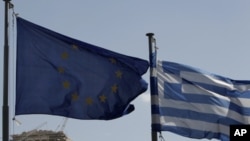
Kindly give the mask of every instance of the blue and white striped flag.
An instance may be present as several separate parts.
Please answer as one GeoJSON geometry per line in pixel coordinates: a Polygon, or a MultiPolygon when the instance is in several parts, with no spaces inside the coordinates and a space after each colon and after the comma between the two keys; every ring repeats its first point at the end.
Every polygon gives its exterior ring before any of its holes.
{"type": "Polygon", "coordinates": [[[158,90],[158,95],[152,95],[152,115],[153,119],[152,128],[156,131],[170,131],[186,137],[201,139],[202,138],[207,138],[209,139],[216,138],[224,141],[229,140],[229,125],[236,124],[250,124],[250,81],[242,81],[234,80],[224,77],[206,72],[199,69],[184,65],[171,62],[162,61],[158,61],[157,68],[158,90]]]}

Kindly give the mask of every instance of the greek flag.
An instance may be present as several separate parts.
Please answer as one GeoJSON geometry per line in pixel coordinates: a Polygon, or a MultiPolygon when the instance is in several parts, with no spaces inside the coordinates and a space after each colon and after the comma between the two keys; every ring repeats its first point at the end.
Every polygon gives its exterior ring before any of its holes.
{"type": "Polygon", "coordinates": [[[216,138],[225,141],[229,141],[229,125],[240,124],[250,124],[250,81],[240,81],[213,74],[199,69],[184,65],[165,61],[158,61],[157,68],[158,90],[158,94],[152,95],[152,115],[153,119],[152,128],[156,131],[169,131],[187,137],[200,139],[205,138],[209,139],[216,138]]]}

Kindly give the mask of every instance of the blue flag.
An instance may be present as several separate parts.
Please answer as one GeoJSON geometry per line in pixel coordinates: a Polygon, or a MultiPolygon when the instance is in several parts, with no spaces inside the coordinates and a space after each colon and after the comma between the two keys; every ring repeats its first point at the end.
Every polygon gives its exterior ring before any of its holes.
{"type": "Polygon", "coordinates": [[[250,124],[250,81],[243,81],[235,80],[207,72],[196,68],[176,63],[164,61],[159,61],[157,65],[158,94],[152,96],[153,101],[152,105],[153,109],[152,114],[154,120],[152,124],[153,129],[157,131],[170,131],[187,137],[200,139],[202,138],[206,138],[210,139],[215,138],[225,141],[229,141],[229,125],[238,124],[250,124]]]}
{"type": "Polygon", "coordinates": [[[147,89],[147,84],[141,77],[147,70],[149,65],[147,61],[141,59],[120,54],[86,43],[60,34],[40,26],[18,17],[17,20],[17,60],[16,83],[16,104],[15,115],[32,114],[42,114],[55,115],[79,119],[100,119],[107,120],[117,118],[129,113],[134,110],[133,105],[128,104],[147,89]]]}

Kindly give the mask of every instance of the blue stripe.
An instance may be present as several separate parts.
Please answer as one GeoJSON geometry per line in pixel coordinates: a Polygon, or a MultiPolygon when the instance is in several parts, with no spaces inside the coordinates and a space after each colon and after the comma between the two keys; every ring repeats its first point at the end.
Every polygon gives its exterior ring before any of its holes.
{"type": "Polygon", "coordinates": [[[215,105],[223,107],[228,108],[231,110],[243,115],[250,116],[250,108],[246,107],[242,107],[234,103],[232,103],[223,99],[217,98],[219,97],[214,97],[206,95],[189,94],[185,94],[181,93],[181,84],[164,83],[164,98],[169,99],[177,100],[187,102],[198,103],[215,105]]]}
{"type": "Polygon", "coordinates": [[[183,136],[188,137],[199,139],[205,138],[210,139],[215,138],[219,139],[223,141],[227,141],[229,140],[229,136],[226,135],[221,133],[215,133],[211,131],[211,132],[206,131],[202,131],[193,129],[180,127],[166,126],[158,124],[152,124],[152,130],[157,131],[169,131],[183,136]]]}
{"type": "Polygon", "coordinates": [[[159,107],[155,105],[151,106],[154,107],[151,109],[154,109],[152,113],[155,114],[160,114],[162,116],[167,116],[183,118],[188,119],[203,121],[211,123],[215,123],[215,124],[219,123],[223,125],[227,125],[227,126],[231,124],[244,124],[242,123],[237,121],[231,118],[226,117],[214,114],[204,113],[196,112],[198,111],[184,110],[175,108],[167,107],[159,107]]]}
{"type": "Polygon", "coordinates": [[[150,113],[155,114],[160,114],[160,107],[157,105],[151,105],[151,108],[152,112],[150,113]]]}
{"type": "Polygon", "coordinates": [[[157,52],[155,51],[156,52],[152,52],[149,57],[150,61],[150,68],[156,68],[156,62],[157,52]]]}
{"type": "Polygon", "coordinates": [[[150,78],[150,82],[151,86],[150,84],[151,88],[150,86],[151,91],[151,95],[157,95],[158,94],[157,81],[157,77],[155,77],[151,76],[150,78]]]}

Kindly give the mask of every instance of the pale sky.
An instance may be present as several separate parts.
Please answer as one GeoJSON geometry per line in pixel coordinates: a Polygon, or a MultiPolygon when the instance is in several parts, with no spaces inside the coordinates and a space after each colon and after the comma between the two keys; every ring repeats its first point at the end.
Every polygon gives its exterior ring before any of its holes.
{"type": "MultiPolygon", "coordinates": [[[[157,41],[158,51],[158,59],[172,61],[197,67],[208,71],[214,73],[234,79],[240,79],[250,80],[250,65],[248,65],[250,46],[250,0],[139,0],[126,0],[122,1],[114,0],[43,0],[11,0],[15,7],[15,11],[21,17],[35,23],[65,35],[114,51],[124,54],[137,57],[144,59],[148,59],[148,40],[145,34],[149,32],[153,32],[157,41]]],[[[73,141],[129,141],[151,141],[151,122],[149,96],[149,88],[148,91],[140,96],[132,102],[135,106],[135,111],[128,115],[111,121],[85,120],[68,119],[64,131],[73,141]]],[[[17,134],[34,129],[46,122],[39,130],[56,130],[61,124],[64,118],[62,117],[43,115],[26,115],[15,117],[22,123],[20,126],[10,123],[10,134],[17,134]]],[[[14,97],[15,93],[14,88],[15,80],[14,76],[15,42],[15,34],[16,30],[13,26],[11,12],[10,15],[10,54],[10,118],[14,116],[14,97]]],[[[1,45],[0,50],[1,55],[0,68],[0,90],[2,91],[3,81],[3,44],[4,36],[4,2],[2,1],[0,5],[1,10],[0,15],[0,41],[1,45]]],[[[163,132],[163,136],[166,141],[197,141],[167,132],[163,132]]],[[[149,71],[142,77],[149,83],[149,71]]],[[[2,134],[2,115],[1,117],[0,130],[2,134]]],[[[2,106],[2,96],[0,96],[0,103],[2,106]]]]}

